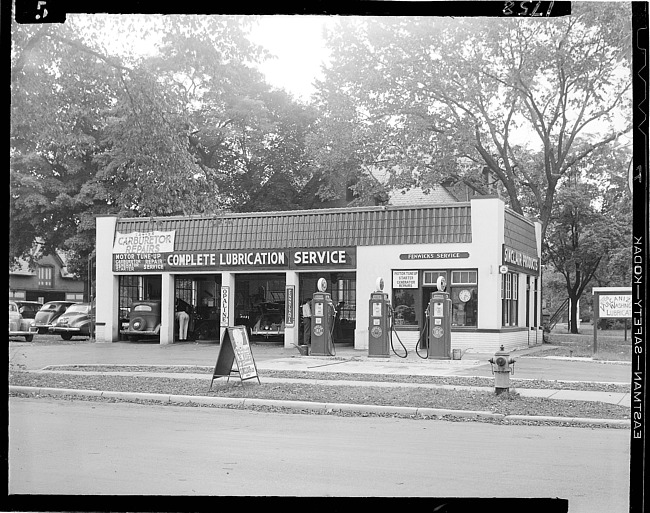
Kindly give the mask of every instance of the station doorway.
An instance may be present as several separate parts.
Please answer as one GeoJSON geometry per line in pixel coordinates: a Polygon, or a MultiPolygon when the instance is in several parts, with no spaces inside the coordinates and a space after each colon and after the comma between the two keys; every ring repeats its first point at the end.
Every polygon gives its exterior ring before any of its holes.
{"type": "MultiPolygon", "coordinates": [[[[175,295],[175,308],[177,312],[181,308],[189,314],[188,335],[188,340],[219,343],[220,334],[220,297],[221,275],[180,275],[175,277],[174,291],[175,295]]],[[[178,340],[178,324],[175,320],[174,339],[178,340]]]]}
{"type": "MultiPolygon", "coordinates": [[[[160,301],[161,297],[162,283],[161,275],[123,275],[119,277],[118,307],[118,322],[119,330],[129,329],[129,320],[133,302],[149,300],[156,300],[160,301]]],[[[120,334],[119,340],[126,340],[126,337],[120,334]]]]}
{"type": "MultiPolygon", "coordinates": [[[[313,273],[299,273],[299,293],[298,304],[302,305],[306,299],[311,299],[317,290],[317,283],[320,278],[324,278],[327,282],[327,288],[326,292],[330,293],[332,301],[336,309],[333,336],[334,343],[354,344],[354,334],[356,326],[356,272],[317,272],[313,273]]],[[[303,324],[302,308],[299,308],[300,330],[300,338],[302,344],[303,324]]]]}
{"type": "Polygon", "coordinates": [[[245,325],[252,340],[275,342],[284,341],[285,327],[285,291],[286,277],[284,273],[259,273],[254,274],[239,274],[235,276],[235,325],[245,325]]]}

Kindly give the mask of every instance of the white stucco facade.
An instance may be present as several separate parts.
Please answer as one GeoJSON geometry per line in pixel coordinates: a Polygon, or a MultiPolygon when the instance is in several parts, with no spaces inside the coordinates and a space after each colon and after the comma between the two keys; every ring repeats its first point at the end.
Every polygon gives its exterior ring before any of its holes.
{"type": "MultiPolygon", "coordinates": [[[[115,265],[113,244],[119,220],[114,217],[97,217],[97,343],[120,341],[120,280],[127,276],[144,276],[150,280],[156,280],[156,293],[161,303],[161,322],[159,340],[161,344],[174,343],[174,299],[178,294],[176,282],[180,277],[189,282],[206,277],[214,278],[220,297],[220,331],[239,322],[235,308],[243,292],[237,289],[242,277],[268,276],[270,272],[280,281],[285,292],[285,311],[283,341],[285,348],[299,344],[301,339],[299,300],[306,292],[300,288],[306,276],[342,272],[346,280],[354,285],[354,331],[353,342],[356,349],[364,350],[368,348],[369,299],[379,277],[383,278],[389,299],[393,297],[392,280],[394,271],[410,271],[417,283],[412,295],[416,298],[413,308],[417,312],[418,324],[405,327],[395,326],[396,333],[410,352],[418,342],[422,326],[421,313],[427,301],[428,290],[424,286],[423,278],[427,272],[443,272],[450,278],[454,271],[469,271],[476,282],[471,287],[475,295],[471,325],[453,326],[451,336],[452,349],[495,352],[502,345],[509,350],[542,343],[539,262],[541,251],[541,225],[506,211],[503,201],[494,197],[471,199],[471,237],[464,242],[443,243],[387,244],[358,245],[348,250],[354,257],[354,267],[341,268],[338,263],[306,268],[245,267],[240,270],[235,267],[225,268],[217,264],[189,269],[171,268],[165,263],[162,270],[151,272],[118,272],[115,265]],[[510,262],[504,262],[508,240],[516,240],[518,231],[528,233],[528,248],[532,237],[533,250],[508,249],[510,262]],[[508,315],[504,316],[504,267],[514,276],[508,282],[512,287],[512,305],[508,315]]],[[[173,222],[160,218],[173,228],[173,222]]],[[[176,246],[172,252],[181,254],[176,246]]],[[[289,251],[278,246],[277,251],[289,251]]],[[[191,246],[183,250],[191,253],[191,246]]]]}

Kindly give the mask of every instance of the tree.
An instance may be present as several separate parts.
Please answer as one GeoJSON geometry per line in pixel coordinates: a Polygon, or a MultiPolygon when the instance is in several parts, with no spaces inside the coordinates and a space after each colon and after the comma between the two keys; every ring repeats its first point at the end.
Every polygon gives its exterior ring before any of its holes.
{"type": "Polygon", "coordinates": [[[548,260],[554,269],[564,277],[566,293],[570,301],[570,331],[578,334],[577,321],[579,314],[577,308],[578,302],[588,285],[595,282],[601,285],[621,285],[629,282],[630,257],[632,217],[631,204],[624,180],[619,176],[626,167],[623,160],[629,160],[629,153],[593,152],[590,158],[582,161],[582,166],[564,179],[558,191],[557,205],[549,221],[547,237],[544,243],[544,250],[548,260]],[[606,165],[606,173],[589,172],[606,165]]]}
{"type": "Polygon", "coordinates": [[[11,78],[10,265],[17,257],[28,257],[35,240],[40,240],[42,252],[71,251],[71,268],[84,277],[87,258],[94,250],[95,215],[107,214],[135,216],[212,213],[228,207],[248,208],[245,201],[277,172],[297,182],[304,179],[303,139],[314,115],[283,93],[271,90],[251,64],[264,57],[262,49],[250,43],[246,36],[252,17],[207,16],[115,17],[98,15],[91,18],[71,16],[66,24],[42,26],[13,25],[12,74],[11,78]],[[130,50],[143,41],[156,41],[150,54],[137,54],[130,50]]]}
{"type": "Polygon", "coordinates": [[[620,126],[620,119],[626,119],[631,99],[630,47],[630,9],[626,4],[574,3],[572,16],[560,18],[512,18],[484,19],[398,18],[342,19],[337,30],[329,33],[328,44],[333,55],[319,87],[317,102],[325,119],[316,147],[326,149],[333,138],[353,138],[355,145],[339,155],[339,161],[352,161],[368,168],[381,168],[389,177],[388,186],[432,185],[452,173],[460,175],[479,174],[486,166],[500,182],[514,211],[539,216],[545,234],[560,181],[582,160],[600,148],[614,143],[631,125],[620,126]],[[474,162],[469,172],[461,163],[474,162]]]}
{"type": "Polygon", "coordinates": [[[197,152],[205,165],[219,171],[214,182],[223,193],[225,206],[231,210],[240,211],[292,209],[297,207],[298,193],[311,174],[305,144],[306,137],[316,117],[313,109],[295,102],[286,92],[268,89],[262,82],[249,82],[240,89],[239,95],[231,97],[224,106],[223,118],[217,130],[211,130],[209,123],[202,123],[202,128],[196,130],[192,137],[197,152]]]}

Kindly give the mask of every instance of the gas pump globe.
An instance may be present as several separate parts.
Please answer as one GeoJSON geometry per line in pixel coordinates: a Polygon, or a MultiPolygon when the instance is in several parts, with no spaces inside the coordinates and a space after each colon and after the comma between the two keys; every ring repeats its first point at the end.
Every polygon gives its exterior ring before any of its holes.
{"type": "Polygon", "coordinates": [[[369,305],[369,322],[368,331],[369,335],[368,344],[368,357],[389,357],[390,327],[391,306],[388,298],[388,294],[383,292],[384,285],[384,281],[380,276],[376,281],[376,289],[371,295],[369,305]]]}

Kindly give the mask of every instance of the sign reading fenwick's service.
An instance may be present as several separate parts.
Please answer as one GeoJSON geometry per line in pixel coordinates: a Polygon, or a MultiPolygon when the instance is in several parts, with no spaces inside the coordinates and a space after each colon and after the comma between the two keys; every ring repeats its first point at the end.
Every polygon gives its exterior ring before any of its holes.
{"type": "Polygon", "coordinates": [[[356,269],[356,248],[352,247],[280,250],[220,251],[188,251],[178,252],[174,251],[175,232],[157,232],[116,234],[113,250],[113,272],[191,271],[247,270],[264,269],[342,269],[356,269]]]}
{"type": "Polygon", "coordinates": [[[460,259],[469,258],[469,252],[430,252],[428,253],[414,253],[400,254],[400,260],[428,260],[451,259],[460,259]]]}
{"type": "Polygon", "coordinates": [[[539,258],[528,255],[518,250],[509,247],[503,244],[502,264],[508,267],[509,270],[517,270],[528,274],[532,274],[536,275],[539,274],[539,258]]]}

